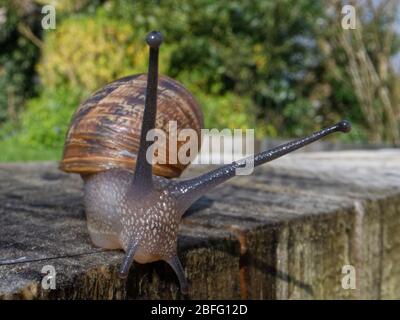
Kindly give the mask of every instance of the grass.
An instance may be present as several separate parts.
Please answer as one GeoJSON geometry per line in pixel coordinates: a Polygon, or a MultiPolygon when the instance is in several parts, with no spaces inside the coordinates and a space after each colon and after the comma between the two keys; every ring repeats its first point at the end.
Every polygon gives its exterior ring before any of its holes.
{"type": "Polygon", "coordinates": [[[61,157],[62,150],[58,148],[52,148],[36,147],[28,146],[19,144],[11,139],[10,140],[0,141],[0,162],[19,162],[34,161],[55,160],[59,160],[61,157]]]}

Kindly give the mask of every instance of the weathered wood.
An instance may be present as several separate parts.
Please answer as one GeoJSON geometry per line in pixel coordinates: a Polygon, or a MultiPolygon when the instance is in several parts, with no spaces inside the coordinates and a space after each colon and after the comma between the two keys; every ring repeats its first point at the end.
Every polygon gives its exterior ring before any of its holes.
{"type": "MultiPolygon", "coordinates": [[[[179,238],[179,253],[191,284],[190,297],[195,298],[241,298],[260,299],[315,298],[400,298],[400,150],[395,150],[298,153],[284,158],[256,170],[252,176],[236,177],[201,199],[185,214],[179,238]],[[342,267],[348,264],[354,266],[357,273],[356,291],[342,289],[342,267]]],[[[115,299],[180,298],[177,279],[168,266],[161,262],[145,265],[135,264],[127,280],[119,280],[117,271],[123,255],[120,251],[98,249],[91,244],[87,233],[82,202],[82,183],[80,177],[59,172],[55,163],[0,164],[0,299],[19,298],[27,299],[66,298],[115,299]],[[53,265],[57,272],[56,290],[46,290],[41,287],[43,265],[53,265]]],[[[185,175],[193,175],[206,169],[191,168],[185,175]]]]}

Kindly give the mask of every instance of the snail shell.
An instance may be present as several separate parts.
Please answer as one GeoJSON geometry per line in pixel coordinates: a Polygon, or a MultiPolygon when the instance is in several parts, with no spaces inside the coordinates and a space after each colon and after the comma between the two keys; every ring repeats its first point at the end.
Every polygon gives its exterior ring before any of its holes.
{"type": "MultiPolygon", "coordinates": [[[[78,108],[73,117],[67,134],[62,161],[59,168],[64,171],[78,173],[82,175],[91,174],[114,168],[124,168],[130,170],[134,170],[140,142],[141,126],[145,101],[145,94],[147,82],[147,74],[140,74],[123,78],[112,82],[96,92],[90,97],[78,108]]],[[[166,76],[160,76],[158,86],[156,128],[163,130],[166,135],[166,141],[169,141],[168,122],[174,120],[177,124],[177,133],[183,129],[191,128],[195,130],[198,138],[197,145],[199,151],[200,145],[200,132],[203,127],[203,115],[199,106],[195,99],[180,83],[166,76]]],[[[178,177],[189,164],[171,163],[170,159],[178,159],[177,154],[169,154],[168,146],[161,146],[157,150],[166,156],[166,164],[153,164],[153,174],[169,178],[178,177]]],[[[185,142],[177,141],[177,153],[185,142]]]]}

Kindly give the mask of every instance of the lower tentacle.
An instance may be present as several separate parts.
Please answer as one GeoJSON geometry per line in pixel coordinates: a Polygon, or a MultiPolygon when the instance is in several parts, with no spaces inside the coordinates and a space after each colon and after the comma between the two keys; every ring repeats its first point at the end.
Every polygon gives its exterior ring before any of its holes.
{"type": "Polygon", "coordinates": [[[178,278],[180,284],[180,288],[181,292],[183,295],[187,295],[189,290],[189,286],[181,263],[178,257],[176,256],[171,257],[171,258],[166,260],[166,261],[172,268],[176,274],[178,278]]]}
{"type": "Polygon", "coordinates": [[[137,240],[133,240],[129,245],[126,251],[126,253],[120,268],[120,276],[121,278],[125,278],[129,275],[129,270],[133,262],[135,253],[136,253],[138,247],[139,241],[137,240]]]}

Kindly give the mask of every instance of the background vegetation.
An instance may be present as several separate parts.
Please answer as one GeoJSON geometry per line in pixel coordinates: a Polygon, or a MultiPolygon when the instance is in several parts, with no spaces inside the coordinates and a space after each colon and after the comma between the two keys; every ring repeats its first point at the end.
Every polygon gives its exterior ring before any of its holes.
{"type": "Polygon", "coordinates": [[[353,1],[357,15],[356,30],[344,30],[341,26],[343,0],[318,1],[308,0],[190,0],[137,1],[127,0],[62,0],[56,1],[0,0],[0,161],[59,158],[70,117],[80,102],[96,89],[113,80],[126,75],[147,71],[147,49],[142,39],[148,31],[156,29],[164,32],[165,40],[161,54],[161,72],[177,79],[192,91],[203,107],[207,128],[256,128],[257,137],[287,137],[303,135],[343,118],[351,119],[354,129],[351,134],[339,138],[354,142],[385,143],[400,146],[400,75],[395,63],[400,51],[399,31],[399,3],[395,0],[353,1]],[[52,3],[57,8],[56,30],[41,30],[41,6],[52,3]]]}

